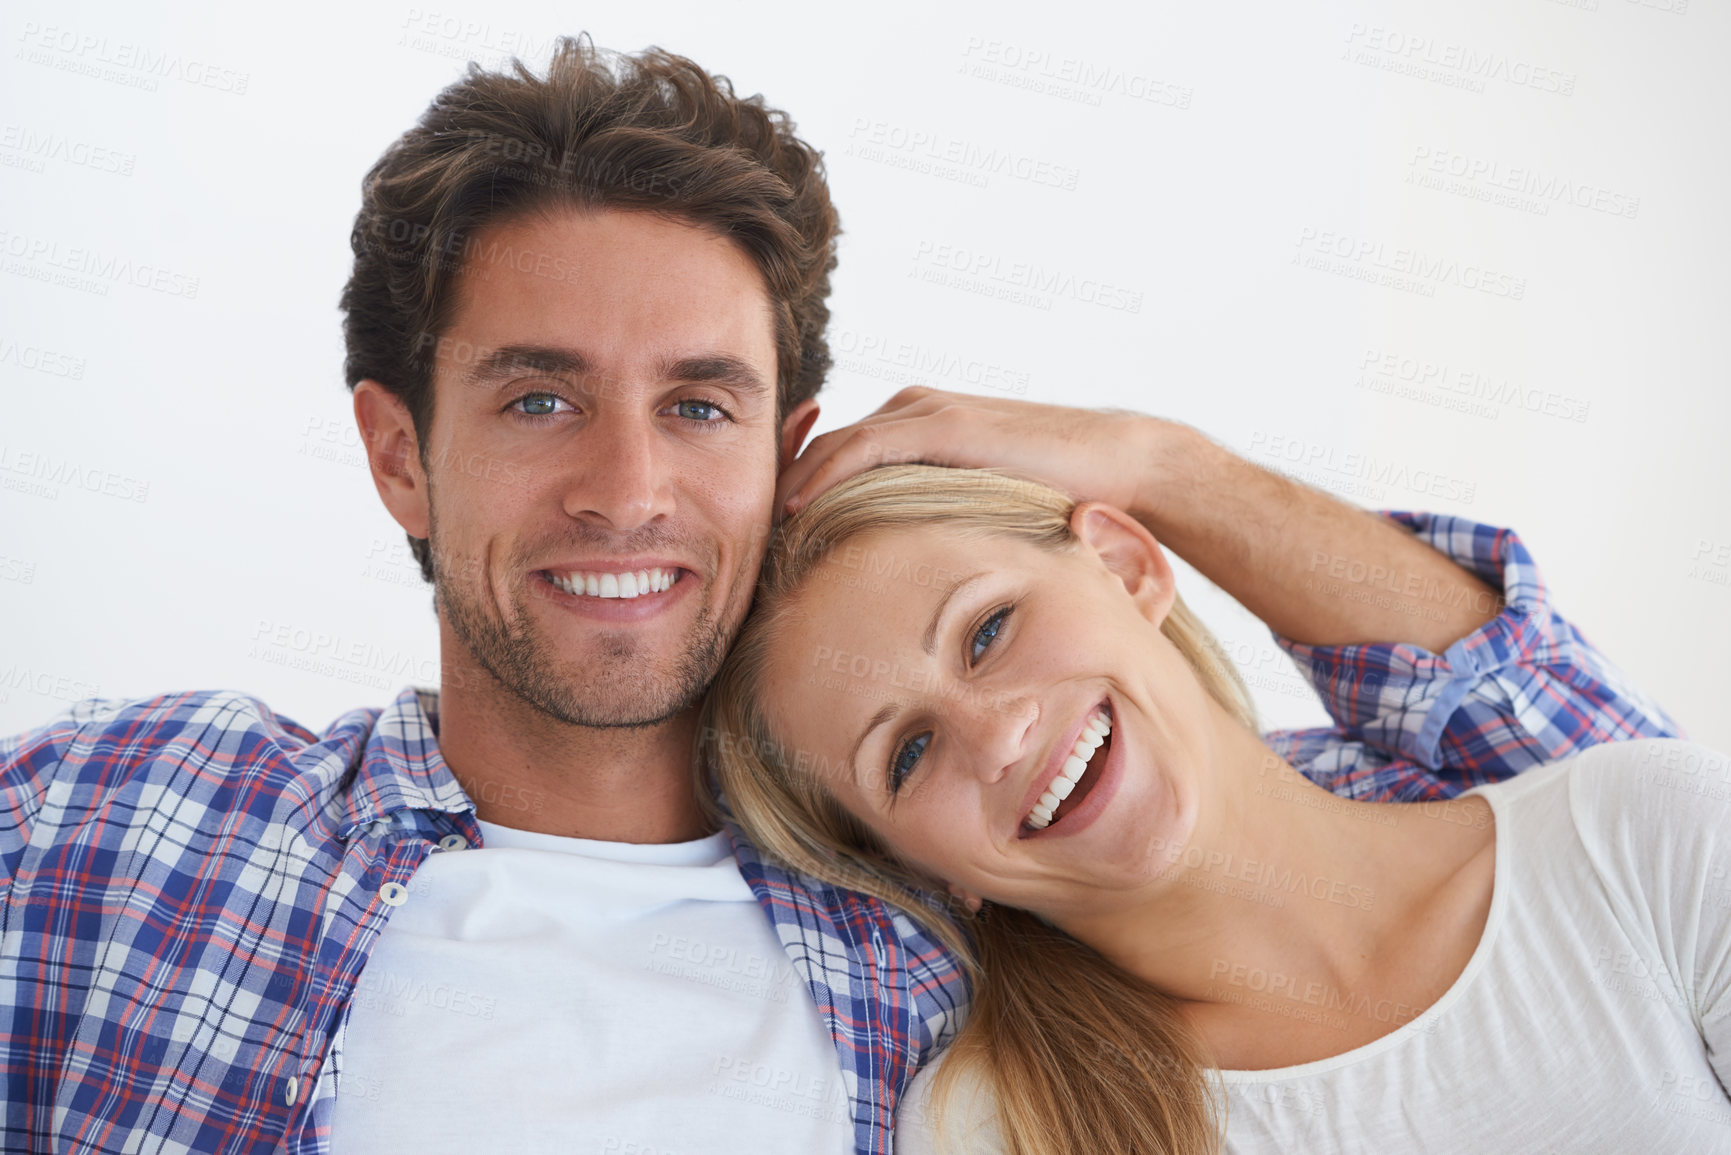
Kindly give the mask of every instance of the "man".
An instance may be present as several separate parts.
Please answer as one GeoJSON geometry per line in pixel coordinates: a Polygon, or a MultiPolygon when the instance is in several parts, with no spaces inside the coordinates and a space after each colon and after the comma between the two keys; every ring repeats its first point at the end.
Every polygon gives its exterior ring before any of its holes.
{"type": "Polygon", "coordinates": [[[368,173],[345,294],[348,379],[377,490],[433,582],[441,643],[440,690],[406,688],[388,708],[354,710],[317,735],[237,693],[203,692],[82,705],[0,747],[0,1055],[5,1081],[4,1149],[74,1151],[888,1151],[900,1092],[960,1025],[968,993],[955,960],[883,904],[788,874],[702,821],[692,763],[696,703],[744,615],[772,518],[850,473],[890,459],[1008,467],[1131,509],[1169,546],[1267,621],[1311,672],[1340,726],[1282,738],[1328,786],[1364,797],[1442,797],[1603,740],[1676,731],[1552,610],[1515,535],[1451,518],[1369,516],[1240,461],[1184,427],[1132,414],[1083,412],[907,390],[866,421],[802,445],[817,416],[836,225],[819,158],[784,117],[681,58],[656,51],[613,61],[582,40],[561,42],[546,77],[470,69],[368,173]]]}

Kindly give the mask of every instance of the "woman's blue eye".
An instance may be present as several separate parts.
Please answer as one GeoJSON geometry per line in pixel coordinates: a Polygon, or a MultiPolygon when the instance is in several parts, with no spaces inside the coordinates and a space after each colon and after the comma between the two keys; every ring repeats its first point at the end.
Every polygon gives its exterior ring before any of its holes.
{"type": "Polygon", "coordinates": [[[890,768],[890,786],[892,793],[897,792],[908,774],[912,771],[932,737],[929,731],[915,737],[902,744],[893,756],[890,768]]]}
{"type": "Polygon", "coordinates": [[[726,415],[719,406],[711,402],[700,400],[686,400],[678,403],[676,407],[679,416],[691,420],[707,423],[726,415]]]}
{"type": "Polygon", "coordinates": [[[971,650],[971,661],[977,662],[986,648],[990,646],[1000,632],[1002,624],[1011,612],[1011,607],[1006,607],[991,615],[979,628],[973,636],[971,650]]]}

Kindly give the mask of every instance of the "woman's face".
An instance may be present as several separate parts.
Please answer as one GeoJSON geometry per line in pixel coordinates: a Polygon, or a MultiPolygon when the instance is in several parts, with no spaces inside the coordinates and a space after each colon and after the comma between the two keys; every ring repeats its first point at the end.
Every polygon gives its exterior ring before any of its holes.
{"type": "Polygon", "coordinates": [[[1173,598],[1172,576],[1161,551],[1140,525],[1113,508],[1087,503],[1071,519],[1082,542],[1072,554],[1058,554],[1010,538],[929,528],[877,532],[836,548],[797,594],[770,648],[764,699],[770,725],[800,768],[822,776],[828,791],[903,860],[965,894],[1030,909],[1056,922],[1115,906],[1160,883],[1195,822],[1211,756],[1211,701],[1178,651],[1158,631],[1173,598]]]}

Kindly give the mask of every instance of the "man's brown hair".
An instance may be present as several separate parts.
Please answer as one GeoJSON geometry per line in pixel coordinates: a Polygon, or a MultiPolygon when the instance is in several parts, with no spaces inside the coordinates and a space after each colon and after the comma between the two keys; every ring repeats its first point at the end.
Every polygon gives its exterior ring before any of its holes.
{"type": "MultiPolygon", "coordinates": [[[[795,125],[784,112],[766,106],[761,95],[738,98],[728,77],[710,74],[687,58],[654,47],[630,56],[598,50],[584,34],[558,39],[544,78],[515,59],[509,71],[488,72],[476,64],[435,98],[417,124],[386,150],[363,181],[363,202],[351,234],[354,268],[343,293],[346,384],[373,378],[401,398],[411,415],[424,460],[432,412],[432,366],[453,305],[456,277],[467,267],[526,255],[485,251],[475,237],[488,226],[548,205],[651,211],[711,228],[740,245],[762,273],[774,313],[779,418],[818,391],[831,364],[827,340],[829,277],[840,227],[830,199],[820,153],[794,135],[795,125]]],[[[427,542],[409,537],[425,578],[433,580],[427,542]]]]}

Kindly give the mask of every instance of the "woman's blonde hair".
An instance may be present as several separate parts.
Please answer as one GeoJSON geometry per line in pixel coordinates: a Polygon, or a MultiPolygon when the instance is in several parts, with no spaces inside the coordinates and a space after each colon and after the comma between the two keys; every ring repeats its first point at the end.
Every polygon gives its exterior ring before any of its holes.
{"type": "MultiPolygon", "coordinates": [[[[758,850],[801,873],[878,897],[903,909],[959,956],[974,985],[971,1011],[933,1087],[938,1112],[962,1071],[970,1069],[994,1091],[1000,1132],[1014,1155],[1143,1155],[1216,1151],[1220,1133],[1217,1107],[1197,1041],[1167,996],[1028,911],[987,903],[976,917],[940,895],[944,886],[899,862],[864,825],[842,808],[823,786],[824,772],[788,755],[759,708],[767,658],[791,600],[819,564],[852,539],[884,530],[937,526],[949,533],[1001,536],[1063,553],[1077,546],[1069,523],[1075,500],[1050,487],[997,471],[897,465],[868,470],[831,488],[779,528],[765,558],[753,610],[705,700],[698,765],[702,799],[718,820],[710,790],[719,787],[740,827],[758,850]]],[[[1255,732],[1256,720],[1249,692],[1213,636],[1178,599],[1160,627],[1220,706],[1255,732]]]]}

